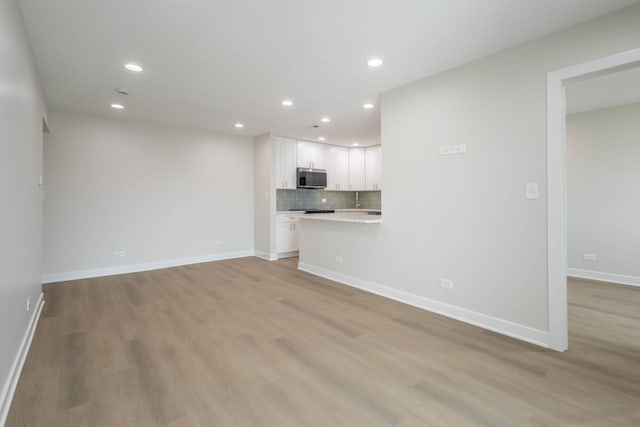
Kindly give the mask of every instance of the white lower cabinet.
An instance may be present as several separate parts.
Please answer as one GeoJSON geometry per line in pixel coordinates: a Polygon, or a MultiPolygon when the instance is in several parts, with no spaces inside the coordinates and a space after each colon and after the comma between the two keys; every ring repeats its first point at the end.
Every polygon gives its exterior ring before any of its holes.
{"type": "Polygon", "coordinates": [[[288,214],[278,214],[276,221],[276,252],[279,254],[286,254],[291,252],[295,252],[299,250],[299,219],[297,216],[288,214]]]}

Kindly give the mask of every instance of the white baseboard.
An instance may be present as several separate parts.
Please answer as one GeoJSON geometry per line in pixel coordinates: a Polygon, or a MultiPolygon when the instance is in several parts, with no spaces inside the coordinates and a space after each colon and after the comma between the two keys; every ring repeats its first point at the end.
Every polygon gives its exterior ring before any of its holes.
{"type": "Polygon", "coordinates": [[[158,261],[144,263],[83,270],[45,274],[42,278],[42,283],[49,283],[106,276],[139,272],[180,266],[229,259],[247,257],[255,255],[253,250],[243,251],[213,254],[193,257],[158,261]]]}
{"type": "Polygon", "coordinates": [[[5,384],[4,383],[0,397],[0,426],[4,426],[6,421],[18,382],[29,350],[44,303],[43,293],[41,293],[34,309],[26,331],[15,358],[5,384]]]}
{"type": "Polygon", "coordinates": [[[585,279],[620,284],[640,287],[640,277],[610,273],[599,272],[573,268],[567,268],[567,274],[569,277],[585,279]]]}
{"type": "Polygon", "coordinates": [[[299,263],[297,269],[316,275],[394,300],[419,308],[442,315],[489,330],[549,349],[549,333],[522,325],[441,302],[385,286],[304,263],[299,263]]]}
{"type": "Polygon", "coordinates": [[[299,251],[292,251],[290,252],[284,252],[276,254],[276,259],[282,259],[286,258],[295,257],[299,256],[299,251]]]}
{"type": "Polygon", "coordinates": [[[277,254],[270,254],[265,252],[259,251],[254,251],[254,256],[263,259],[270,261],[274,261],[278,259],[277,254]]]}

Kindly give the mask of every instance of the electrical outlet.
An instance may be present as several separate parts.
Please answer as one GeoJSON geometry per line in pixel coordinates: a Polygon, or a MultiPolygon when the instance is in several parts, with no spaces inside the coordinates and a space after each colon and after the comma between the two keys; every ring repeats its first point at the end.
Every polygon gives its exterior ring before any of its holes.
{"type": "Polygon", "coordinates": [[[31,308],[31,302],[32,300],[30,296],[27,298],[26,307],[26,311],[29,312],[31,308]]]}
{"type": "Polygon", "coordinates": [[[126,252],[124,251],[116,251],[115,253],[115,257],[119,258],[124,257],[126,256],[126,252]]]}
{"type": "Polygon", "coordinates": [[[596,261],[596,256],[595,254],[585,253],[583,255],[583,259],[585,260],[592,261],[596,261]]]}
{"type": "Polygon", "coordinates": [[[530,200],[534,200],[538,199],[539,196],[538,191],[538,184],[536,183],[527,183],[526,186],[525,190],[526,194],[526,199],[530,200]]]}
{"type": "Polygon", "coordinates": [[[323,203],[326,203],[326,199],[322,198],[324,199],[321,199],[322,204],[323,203]]]}
{"type": "Polygon", "coordinates": [[[221,240],[219,240],[214,243],[218,246],[224,245],[222,244],[225,243],[221,240]]]}
{"type": "Polygon", "coordinates": [[[442,288],[449,289],[453,289],[453,281],[451,280],[441,278],[440,281],[440,285],[442,288]]]}
{"type": "Polygon", "coordinates": [[[343,263],[343,257],[341,256],[336,256],[336,262],[339,263],[343,263]]]}

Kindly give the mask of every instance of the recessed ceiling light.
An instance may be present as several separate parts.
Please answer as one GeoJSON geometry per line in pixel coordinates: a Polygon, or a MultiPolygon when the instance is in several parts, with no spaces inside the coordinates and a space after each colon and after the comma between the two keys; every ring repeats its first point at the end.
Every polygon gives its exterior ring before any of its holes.
{"type": "Polygon", "coordinates": [[[318,137],[318,141],[324,141],[327,139],[324,137],[318,137]]]}
{"type": "Polygon", "coordinates": [[[369,103],[365,104],[363,106],[364,109],[373,109],[374,107],[374,105],[369,103]]]}
{"type": "Polygon", "coordinates": [[[245,126],[241,123],[236,123],[234,126],[237,128],[242,128],[245,126]]]}
{"type": "Polygon", "coordinates": [[[290,100],[287,99],[283,100],[281,104],[284,106],[289,107],[287,106],[292,106],[293,104],[294,103],[290,100]]]}
{"type": "Polygon", "coordinates": [[[127,63],[126,65],[125,63],[125,68],[130,71],[135,72],[142,72],[143,70],[143,68],[139,65],[132,63],[127,63]]]}
{"type": "Polygon", "coordinates": [[[377,58],[372,58],[367,61],[367,65],[371,67],[378,67],[382,65],[383,63],[383,61],[381,59],[377,58]]]}
{"type": "Polygon", "coordinates": [[[110,105],[111,107],[111,108],[119,110],[124,109],[124,106],[121,104],[114,103],[110,105]]]}
{"type": "Polygon", "coordinates": [[[321,120],[321,122],[327,123],[331,121],[332,120],[328,117],[322,117],[321,120]]]}
{"type": "Polygon", "coordinates": [[[359,146],[359,143],[355,142],[351,145],[354,146],[359,146]]]}

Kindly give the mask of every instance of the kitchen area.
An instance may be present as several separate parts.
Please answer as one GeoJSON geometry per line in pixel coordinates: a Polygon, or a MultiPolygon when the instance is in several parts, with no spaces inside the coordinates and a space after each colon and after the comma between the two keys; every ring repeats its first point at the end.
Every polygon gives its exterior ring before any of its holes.
{"type": "MultiPolygon", "coordinates": [[[[275,259],[298,256],[301,249],[301,240],[305,240],[303,229],[320,226],[324,222],[332,222],[351,223],[355,227],[369,226],[382,223],[381,206],[381,145],[365,147],[347,147],[279,137],[275,137],[275,173],[276,177],[275,202],[275,259]]],[[[310,242],[305,242],[302,247],[307,247],[310,242]]]]}

